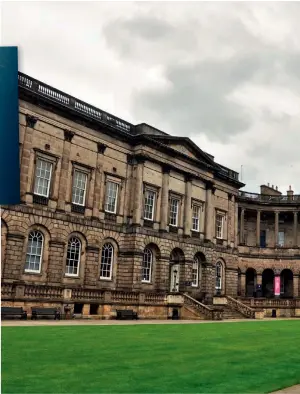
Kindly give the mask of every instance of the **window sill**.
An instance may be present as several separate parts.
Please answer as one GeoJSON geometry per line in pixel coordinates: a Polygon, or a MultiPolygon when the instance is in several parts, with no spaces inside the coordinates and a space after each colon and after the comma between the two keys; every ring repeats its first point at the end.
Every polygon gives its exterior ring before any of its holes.
{"type": "Polygon", "coordinates": [[[25,275],[29,275],[42,276],[42,273],[39,271],[40,272],[36,271],[26,271],[25,269],[24,274],[25,275]]]}
{"type": "Polygon", "coordinates": [[[154,228],[153,227],[153,220],[148,219],[144,219],[144,227],[154,228]]]}
{"type": "Polygon", "coordinates": [[[79,275],[65,274],[64,277],[67,278],[76,279],[80,279],[79,275]]]}
{"type": "Polygon", "coordinates": [[[111,278],[106,278],[100,277],[99,280],[102,281],[111,282],[114,280],[111,278]]]}
{"type": "Polygon", "coordinates": [[[149,281],[142,280],[141,283],[143,284],[152,285],[152,283],[153,282],[149,281]]]}

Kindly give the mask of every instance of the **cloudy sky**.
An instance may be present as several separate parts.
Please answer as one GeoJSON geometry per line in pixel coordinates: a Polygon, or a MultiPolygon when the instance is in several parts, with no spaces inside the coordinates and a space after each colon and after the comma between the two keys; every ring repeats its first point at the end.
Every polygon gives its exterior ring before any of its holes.
{"type": "Polygon", "coordinates": [[[102,109],[133,123],[145,122],[173,135],[189,136],[199,147],[215,156],[215,160],[239,172],[243,166],[243,180],[248,191],[258,192],[260,184],[268,182],[277,186],[284,194],[290,184],[300,195],[300,23],[300,3],[246,2],[235,3],[193,2],[27,2],[3,2],[2,7],[2,44],[7,45],[18,45],[20,53],[20,70],[102,109]]]}

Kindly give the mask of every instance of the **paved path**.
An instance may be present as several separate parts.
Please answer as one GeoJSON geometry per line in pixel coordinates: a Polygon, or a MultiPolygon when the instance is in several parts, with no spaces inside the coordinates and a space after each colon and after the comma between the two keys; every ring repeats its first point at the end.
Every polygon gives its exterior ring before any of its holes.
{"type": "Polygon", "coordinates": [[[283,389],[282,390],[271,393],[272,394],[299,394],[300,392],[300,385],[296,385],[294,386],[293,386],[283,389]]]}
{"type": "MultiPolygon", "coordinates": [[[[246,319],[237,319],[217,321],[201,320],[145,320],[140,320],[134,321],[130,320],[126,321],[112,320],[88,319],[57,320],[39,320],[35,321],[29,320],[24,321],[18,320],[5,320],[1,321],[1,326],[65,326],[88,325],[101,325],[105,326],[110,325],[143,325],[152,324],[156,325],[167,324],[207,324],[211,323],[216,324],[232,323],[247,322],[274,321],[275,319],[270,318],[266,318],[262,320],[246,319]]],[[[281,320],[295,320],[300,321],[300,319],[286,318],[277,318],[276,321],[281,320]]]]}

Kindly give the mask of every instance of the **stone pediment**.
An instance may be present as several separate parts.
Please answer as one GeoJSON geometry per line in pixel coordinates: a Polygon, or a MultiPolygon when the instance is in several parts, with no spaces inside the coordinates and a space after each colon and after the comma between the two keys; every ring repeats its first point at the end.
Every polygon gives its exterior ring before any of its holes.
{"type": "Polygon", "coordinates": [[[189,138],[185,137],[161,136],[154,135],[156,136],[151,136],[152,139],[156,140],[161,143],[168,147],[185,155],[193,159],[201,161],[209,165],[215,166],[214,160],[213,156],[210,155],[203,151],[194,143],[189,138]]]}

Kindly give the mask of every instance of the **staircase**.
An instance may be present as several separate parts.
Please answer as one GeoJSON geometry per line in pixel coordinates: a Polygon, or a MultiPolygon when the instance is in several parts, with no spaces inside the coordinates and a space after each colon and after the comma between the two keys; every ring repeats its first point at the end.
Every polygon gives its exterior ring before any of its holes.
{"type": "Polygon", "coordinates": [[[223,312],[222,315],[222,319],[225,320],[243,319],[245,319],[245,317],[242,313],[238,311],[233,309],[227,305],[222,305],[223,312]]]}
{"type": "Polygon", "coordinates": [[[184,300],[183,307],[184,307],[193,312],[197,319],[214,320],[223,320],[246,319],[255,319],[255,313],[253,309],[232,297],[230,296],[224,296],[226,303],[210,305],[205,305],[196,300],[189,295],[185,293],[183,294],[184,300]]]}

